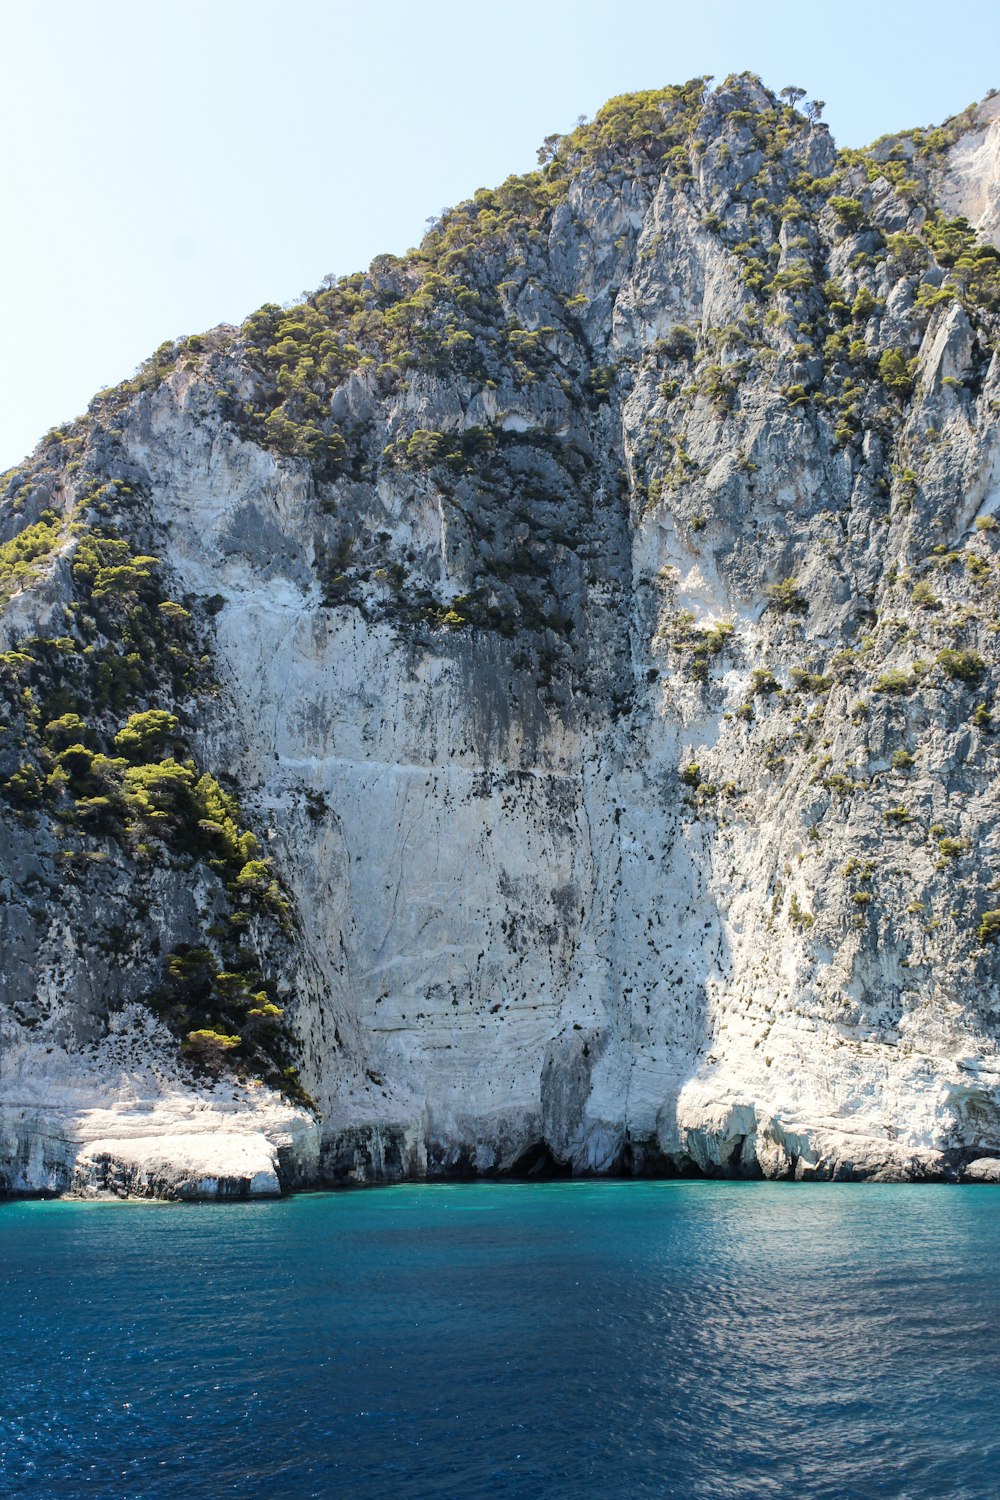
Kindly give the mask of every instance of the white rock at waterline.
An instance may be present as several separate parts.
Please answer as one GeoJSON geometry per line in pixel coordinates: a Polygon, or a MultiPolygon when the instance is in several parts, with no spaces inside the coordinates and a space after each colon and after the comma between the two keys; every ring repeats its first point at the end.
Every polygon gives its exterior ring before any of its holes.
{"type": "Polygon", "coordinates": [[[985,1157],[978,1158],[967,1164],[962,1173],[962,1180],[967,1182],[984,1183],[1000,1183],[1000,1158],[985,1157]]]}
{"type": "Polygon", "coordinates": [[[281,1194],[275,1146],[261,1133],[218,1132],[150,1137],[104,1138],[91,1142],[76,1158],[73,1189],[77,1196],[146,1196],[208,1199],[223,1197],[275,1197],[281,1194]]]}

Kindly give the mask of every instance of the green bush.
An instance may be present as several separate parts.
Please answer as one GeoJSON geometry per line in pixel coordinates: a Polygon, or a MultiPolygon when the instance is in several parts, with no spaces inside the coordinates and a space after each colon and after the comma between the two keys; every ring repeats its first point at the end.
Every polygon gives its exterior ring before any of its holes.
{"type": "Polygon", "coordinates": [[[874,685],[874,691],[881,693],[901,694],[911,692],[917,685],[918,680],[911,669],[890,668],[880,676],[874,685]]]}
{"type": "Polygon", "coordinates": [[[947,649],[940,651],[935,659],[950,679],[970,683],[976,682],[982,677],[986,665],[984,659],[975,650],[960,650],[947,649]]]}
{"type": "Polygon", "coordinates": [[[23,529],[17,536],[0,545],[0,588],[15,586],[35,571],[37,566],[53,551],[60,538],[60,519],[53,511],[45,510],[41,514],[39,521],[23,529]]]}
{"type": "Polygon", "coordinates": [[[815,674],[799,668],[792,668],[790,674],[793,686],[798,690],[804,692],[819,693],[828,691],[833,685],[833,679],[819,674],[815,674]]]}
{"type": "Polygon", "coordinates": [[[87,725],[80,715],[74,712],[68,712],[46,723],[43,733],[47,741],[58,749],[65,749],[71,744],[82,743],[88,732],[87,725]]]}
{"type": "Polygon", "coordinates": [[[222,1033],[210,1028],[203,1028],[188,1032],[183,1049],[191,1058],[206,1064],[220,1062],[228,1052],[241,1046],[241,1036],[222,1033]]]}
{"type": "Polygon", "coordinates": [[[29,810],[41,804],[44,786],[41,776],[32,762],[25,762],[14,772],[0,788],[7,800],[23,810],[29,810]]]}
{"type": "Polygon", "coordinates": [[[866,287],[860,287],[855,296],[851,309],[851,316],[853,321],[858,322],[867,320],[878,305],[874,296],[866,287]]]}
{"type": "Polygon", "coordinates": [[[881,379],[890,392],[904,398],[910,395],[913,390],[918,360],[915,358],[908,361],[903,351],[898,348],[891,348],[884,351],[879,358],[878,368],[881,379]]]}
{"type": "Polygon", "coordinates": [[[167,711],[153,709],[131,715],[122,729],[115,735],[114,743],[119,752],[134,761],[147,761],[162,751],[168,738],[176,732],[179,722],[177,716],[167,711]]]}
{"type": "Polygon", "coordinates": [[[768,695],[779,690],[779,684],[775,676],[770,670],[762,668],[752,670],[750,690],[752,694],[768,695]]]}
{"type": "Polygon", "coordinates": [[[683,359],[688,360],[694,355],[696,348],[696,338],[694,332],[685,325],[677,324],[672,327],[669,334],[663,339],[659,347],[672,359],[683,359]]]}
{"type": "Polygon", "coordinates": [[[807,600],[801,592],[796,577],[789,577],[776,583],[766,586],[764,591],[770,603],[778,612],[787,614],[796,613],[804,613],[808,607],[807,600]]]}
{"type": "Polygon", "coordinates": [[[978,924],[977,935],[980,943],[984,945],[988,942],[996,940],[1000,935],[1000,910],[988,910],[983,913],[978,924]]]}
{"type": "Polygon", "coordinates": [[[929,582],[921,579],[914,587],[911,594],[911,600],[914,605],[922,609],[932,610],[939,608],[940,602],[929,582]]]}
{"type": "Polygon", "coordinates": [[[776,274],[771,282],[771,293],[786,292],[792,294],[809,290],[814,284],[814,273],[808,261],[796,261],[776,274]]]}
{"type": "Polygon", "coordinates": [[[796,893],[792,892],[789,902],[789,917],[793,925],[800,930],[812,927],[815,919],[813,914],[801,906],[796,893]]]}
{"type": "Polygon", "coordinates": [[[608,395],[612,388],[617,377],[617,366],[613,365],[594,366],[588,374],[584,383],[585,388],[590,395],[599,401],[608,395]]]}
{"type": "Polygon", "coordinates": [[[849,227],[856,227],[863,215],[863,206],[859,200],[840,195],[832,195],[829,200],[830,205],[840,223],[849,227]]]}
{"type": "Polygon", "coordinates": [[[161,762],[129,767],[124,773],[123,784],[125,798],[130,811],[135,816],[152,824],[182,819],[188,805],[189,796],[197,778],[193,765],[189,763],[180,764],[171,757],[161,762]]]}
{"type": "Polygon", "coordinates": [[[883,816],[886,821],[900,825],[905,825],[912,821],[912,817],[908,808],[904,805],[900,804],[885,811],[883,816]]]}

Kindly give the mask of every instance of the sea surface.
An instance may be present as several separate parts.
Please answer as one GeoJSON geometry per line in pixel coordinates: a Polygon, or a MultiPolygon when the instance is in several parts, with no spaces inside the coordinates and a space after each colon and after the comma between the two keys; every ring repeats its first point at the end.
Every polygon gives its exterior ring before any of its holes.
{"type": "Polygon", "coordinates": [[[554,1184],[414,1186],[304,1196],[268,1203],[203,1206],[13,1201],[0,1206],[0,1496],[45,1500],[67,1497],[405,1500],[553,1500],[754,1497],[997,1497],[1000,1493],[1000,1189],[908,1186],[559,1182],[554,1184]]]}

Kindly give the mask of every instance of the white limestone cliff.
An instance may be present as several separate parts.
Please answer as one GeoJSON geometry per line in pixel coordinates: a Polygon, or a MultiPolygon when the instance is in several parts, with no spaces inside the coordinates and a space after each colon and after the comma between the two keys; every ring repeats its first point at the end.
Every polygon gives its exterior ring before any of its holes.
{"type": "MultiPolygon", "coordinates": [[[[721,89],[694,205],[667,178],[582,171],[546,228],[544,266],[516,295],[520,328],[554,328],[556,299],[587,299],[578,319],[591,363],[618,371],[611,403],[584,409],[552,377],[524,384],[418,372],[388,396],[369,366],[347,377],[331,402],[342,430],[372,429],[373,452],[408,434],[498,429],[524,458],[523,488],[499,495],[491,531],[470,525],[483,491],[444,484],[438,471],[385,465],[374,478],[317,481],[307,460],[268,451],[231,420],[216,388],[253,392],[238,348],[176,370],[122,409],[115,441],[127,472],[143,476],[158,553],[180,597],[215,597],[210,648],[217,687],[190,730],[200,761],[228,771],[291,896],[297,928],[280,967],[312,1112],[261,1085],[206,1081],[178,1059],[130,987],[147,954],[102,977],[66,916],[37,910],[38,939],[12,919],[37,873],[19,843],[6,861],[6,1013],[0,1053],[0,1157],[8,1189],[210,1196],[270,1194],[297,1184],[477,1173],[702,1171],[774,1177],[943,1177],[987,1180],[1000,1147],[1000,1058],[994,953],[975,939],[998,867],[996,744],[970,717],[996,684],[995,550],[987,519],[1000,501],[999,362],[957,299],[913,322],[913,290],[882,261],[852,270],[860,241],[828,226],[828,268],[851,300],[871,282],[883,303],[861,335],[874,351],[903,345],[920,382],[892,437],[874,418],[847,447],[830,438],[834,418],[805,422],[787,388],[811,378],[793,326],[773,356],[742,345],[739,393],[721,409],[690,368],[678,458],[650,459],[653,433],[681,430],[655,344],[681,323],[709,342],[747,311],[740,265],[702,221],[759,162],[721,89]],[[527,546],[544,525],[546,581],[570,622],[544,673],[519,638],[488,629],[407,627],[386,572],[393,559],[448,606],[516,524],[521,505],[527,546]],[[330,603],[320,563],[345,528],[367,561],[373,536],[387,565],[359,572],[350,601],[330,603]],[[979,651],[985,667],[974,691],[935,662],[945,649],[979,651]],[[691,670],[693,644],[723,624],[733,631],[704,651],[704,680],[691,670]],[[586,479],[567,496],[568,451],[585,455],[586,479]],[[905,693],[877,683],[922,661],[905,693]],[[903,455],[920,453],[919,484],[899,479],[903,455]],[[795,579],[794,608],[776,607],[773,586],[795,579]],[[933,609],[912,593],[922,577],[933,583],[933,609]]],[[[989,104],[975,130],[950,146],[940,201],[995,233],[995,121],[989,104]]],[[[41,627],[62,596],[57,558],[0,616],[5,648],[41,627]]],[[[198,897],[163,878],[158,914],[164,952],[194,921],[198,897]]],[[[921,213],[875,180],[873,218],[916,230],[921,213]]],[[[126,898],[128,874],[95,893],[87,924],[107,924],[126,898]]],[[[834,167],[830,138],[815,126],[804,149],[817,178],[834,167]]],[[[782,229],[776,264],[795,259],[782,229]]]]}

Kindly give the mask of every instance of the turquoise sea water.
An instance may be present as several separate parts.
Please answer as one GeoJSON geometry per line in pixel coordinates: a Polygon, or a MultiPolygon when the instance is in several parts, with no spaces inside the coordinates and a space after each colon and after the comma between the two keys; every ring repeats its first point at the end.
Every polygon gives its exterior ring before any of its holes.
{"type": "Polygon", "coordinates": [[[1000,1494],[1000,1189],[688,1183],[413,1186],[301,1197],[273,1203],[191,1206],[11,1202],[0,1206],[0,1496],[52,1500],[64,1497],[215,1497],[370,1500],[518,1497],[533,1500],[758,1497],[995,1497],[1000,1494]]]}

